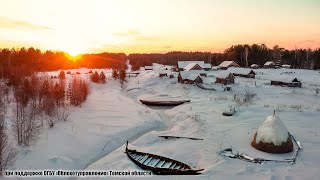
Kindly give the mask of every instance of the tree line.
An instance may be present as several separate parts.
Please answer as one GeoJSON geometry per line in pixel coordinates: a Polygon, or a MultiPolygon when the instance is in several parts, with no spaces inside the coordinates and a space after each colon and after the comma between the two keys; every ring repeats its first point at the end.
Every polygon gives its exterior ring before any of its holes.
{"type": "Polygon", "coordinates": [[[177,65],[177,61],[186,61],[191,60],[200,61],[204,61],[211,64],[214,66],[220,65],[219,64],[224,61],[234,61],[242,67],[250,66],[252,64],[257,64],[261,67],[268,61],[272,61],[277,62],[283,64],[289,64],[292,68],[309,69],[320,69],[320,48],[316,49],[300,49],[288,50],[277,45],[271,48],[268,47],[264,44],[254,44],[250,45],[246,44],[241,44],[237,45],[234,45],[228,48],[222,53],[200,52],[184,52],[180,51],[170,52],[162,54],[161,53],[141,54],[131,54],[127,57],[129,58],[133,69],[136,70],[143,66],[152,65],[153,62],[156,63],[172,65],[177,65]]]}
{"type": "Polygon", "coordinates": [[[28,48],[24,48],[17,49],[13,48],[11,49],[5,48],[0,50],[0,78],[7,78],[12,75],[17,75],[21,76],[28,75],[32,74],[33,72],[46,71],[50,71],[62,69],[72,69],[81,67],[94,68],[104,68],[121,69],[125,69],[126,65],[125,61],[128,57],[123,53],[111,53],[89,54],[85,54],[74,58],[63,52],[57,52],[49,50],[43,52],[39,49],[36,49],[32,47],[28,48]]]}

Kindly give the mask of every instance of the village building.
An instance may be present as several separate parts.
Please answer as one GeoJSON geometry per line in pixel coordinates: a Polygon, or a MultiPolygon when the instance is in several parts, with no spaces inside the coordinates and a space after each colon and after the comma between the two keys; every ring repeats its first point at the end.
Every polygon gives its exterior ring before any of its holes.
{"type": "Polygon", "coordinates": [[[264,68],[275,68],[275,63],[271,61],[267,61],[264,65],[264,68]]]}
{"type": "Polygon", "coordinates": [[[291,68],[291,65],[285,64],[280,67],[284,68],[289,69],[291,68]]]}
{"type": "Polygon", "coordinates": [[[200,73],[196,71],[180,71],[178,77],[178,81],[179,83],[192,84],[197,83],[201,83],[203,82],[203,78],[202,80],[200,73]]]}
{"type": "Polygon", "coordinates": [[[153,70],[153,66],[145,66],[144,69],[147,70],[153,70]]]}
{"type": "Polygon", "coordinates": [[[232,67],[227,69],[235,76],[243,77],[248,78],[255,78],[256,73],[251,69],[243,68],[234,68],[232,67]]]}
{"type": "Polygon", "coordinates": [[[233,61],[223,61],[219,66],[220,69],[226,70],[230,67],[240,67],[238,64],[233,61]]]}
{"type": "Polygon", "coordinates": [[[252,69],[258,69],[259,67],[259,65],[257,64],[253,64],[249,67],[252,69]]]}
{"type": "Polygon", "coordinates": [[[234,75],[229,71],[223,71],[219,72],[216,76],[216,83],[225,84],[223,85],[233,84],[235,79],[234,75]]]}
{"type": "Polygon", "coordinates": [[[203,68],[199,65],[196,63],[191,63],[187,65],[184,69],[184,71],[197,70],[203,70],[203,68]]]}
{"type": "Polygon", "coordinates": [[[185,68],[190,64],[194,64],[194,63],[199,65],[202,69],[206,71],[211,70],[211,66],[212,68],[211,64],[208,64],[203,61],[178,61],[177,67],[179,71],[184,71],[185,68]]]}
{"type": "Polygon", "coordinates": [[[271,85],[285,86],[292,87],[300,87],[301,89],[302,85],[302,84],[297,78],[283,75],[278,76],[274,77],[271,81],[271,85]]]}

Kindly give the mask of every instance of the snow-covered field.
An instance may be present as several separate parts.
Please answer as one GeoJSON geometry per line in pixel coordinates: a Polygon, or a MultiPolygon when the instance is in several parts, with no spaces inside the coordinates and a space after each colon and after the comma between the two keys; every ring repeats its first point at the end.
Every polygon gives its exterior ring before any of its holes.
{"type": "MultiPolygon", "coordinates": [[[[316,94],[315,89],[320,88],[320,75],[317,71],[284,69],[276,69],[272,70],[260,69],[256,70],[257,74],[255,79],[236,78],[236,83],[231,86],[233,91],[223,91],[222,85],[214,84],[214,76],[220,71],[211,71],[205,81],[204,86],[216,87],[217,91],[203,90],[194,85],[181,84],[177,82],[177,78],[159,77],[159,72],[163,71],[163,67],[157,65],[154,71],[142,71],[137,77],[127,78],[127,82],[122,89],[117,81],[109,79],[106,84],[91,84],[91,94],[81,108],[73,108],[69,122],[58,123],[54,128],[45,130],[35,144],[29,147],[20,148],[20,153],[13,169],[26,169],[30,170],[37,169],[120,170],[142,170],[128,159],[124,152],[125,142],[129,140],[129,148],[164,156],[184,162],[195,168],[205,168],[201,175],[186,177],[192,179],[301,179],[319,179],[320,173],[320,137],[320,94],[316,94]],[[303,148],[299,154],[296,164],[278,163],[255,164],[239,160],[222,157],[217,153],[222,149],[231,147],[236,150],[254,157],[278,159],[290,158],[293,154],[271,155],[254,149],[250,144],[254,134],[266,117],[272,114],[274,109],[289,131],[302,143],[303,148]],[[191,102],[172,108],[150,108],[141,104],[138,98],[151,99],[190,99],[191,102]],[[270,78],[281,74],[285,74],[299,78],[303,84],[301,88],[270,86],[270,78]],[[198,141],[186,139],[165,139],[158,137],[160,135],[173,135],[203,138],[203,141],[198,141]],[[229,110],[229,106],[235,106],[237,111],[233,117],[222,116],[223,111],[229,110]],[[246,93],[253,97],[252,101],[245,103],[234,100],[235,95],[242,100],[246,93]]],[[[152,178],[168,179],[168,176],[152,176],[152,178]]],[[[110,71],[103,70],[110,76],[110,71]]],[[[89,71],[83,68],[82,72],[89,71]]],[[[174,178],[186,178],[174,176],[174,178]]]]}

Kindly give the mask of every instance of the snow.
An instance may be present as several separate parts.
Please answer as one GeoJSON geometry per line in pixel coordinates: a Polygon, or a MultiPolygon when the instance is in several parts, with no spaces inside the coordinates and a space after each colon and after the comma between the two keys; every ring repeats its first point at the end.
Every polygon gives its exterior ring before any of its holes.
{"type": "Polygon", "coordinates": [[[269,115],[263,123],[259,128],[257,132],[256,141],[256,143],[262,142],[265,143],[272,143],[279,146],[280,145],[288,140],[288,131],[286,127],[283,123],[278,116],[274,115],[269,115]]]}
{"type": "MultiPolygon", "coordinates": [[[[81,108],[71,108],[72,113],[69,121],[57,123],[53,128],[44,130],[38,141],[29,147],[19,147],[19,155],[13,169],[68,169],[91,170],[117,170],[121,171],[132,170],[143,171],[124,154],[125,142],[129,140],[129,148],[144,152],[156,154],[178,160],[188,164],[193,168],[204,168],[203,174],[196,176],[154,176],[150,178],[161,179],[183,178],[199,179],[318,179],[320,163],[320,126],[319,122],[320,112],[320,95],[315,93],[315,89],[320,88],[320,75],[317,71],[294,69],[256,69],[256,79],[237,77],[231,86],[233,91],[223,91],[222,85],[215,84],[215,76],[224,71],[208,71],[208,77],[202,77],[205,83],[214,87],[216,91],[203,90],[194,85],[178,83],[177,77],[179,73],[173,72],[175,78],[159,77],[159,72],[163,71],[164,66],[154,65],[154,71],[141,71],[137,77],[127,78],[127,82],[122,89],[117,81],[111,79],[111,70],[104,70],[109,78],[105,85],[91,83],[91,94],[81,108]],[[295,164],[275,163],[256,164],[235,159],[226,158],[217,154],[220,150],[231,147],[235,150],[256,157],[268,159],[282,159],[291,158],[292,153],[282,154],[271,154],[259,151],[251,147],[250,143],[254,134],[261,124],[261,120],[269,115],[275,110],[290,132],[303,146],[295,164]],[[270,81],[273,77],[282,74],[296,75],[304,84],[303,88],[298,88],[271,86],[270,81]],[[190,99],[192,102],[169,108],[163,107],[149,107],[142,105],[138,100],[144,98],[170,100],[190,99]],[[204,138],[203,142],[186,139],[164,139],[157,136],[161,135],[171,135],[204,138]],[[254,96],[251,103],[241,104],[234,100],[234,96],[241,99],[247,91],[254,96]],[[222,112],[228,110],[230,106],[236,106],[236,113],[230,117],[222,116],[222,112]]],[[[59,72],[49,72],[50,75],[57,75],[59,72]]],[[[87,77],[86,73],[80,76],[87,77]]],[[[82,72],[90,71],[86,69],[82,72]]],[[[72,75],[67,75],[68,79],[72,75]]]]}

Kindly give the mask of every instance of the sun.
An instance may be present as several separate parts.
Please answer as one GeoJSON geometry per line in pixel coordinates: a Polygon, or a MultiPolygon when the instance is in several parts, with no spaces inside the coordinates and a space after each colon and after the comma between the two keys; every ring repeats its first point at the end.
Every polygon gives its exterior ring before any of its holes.
{"type": "Polygon", "coordinates": [[[75,53],[73,54],[68,53],[70,52],[65,52],[65,56],[70,60],[74,62],[81,58],[82,56],[83,55],[75,53]]]}

